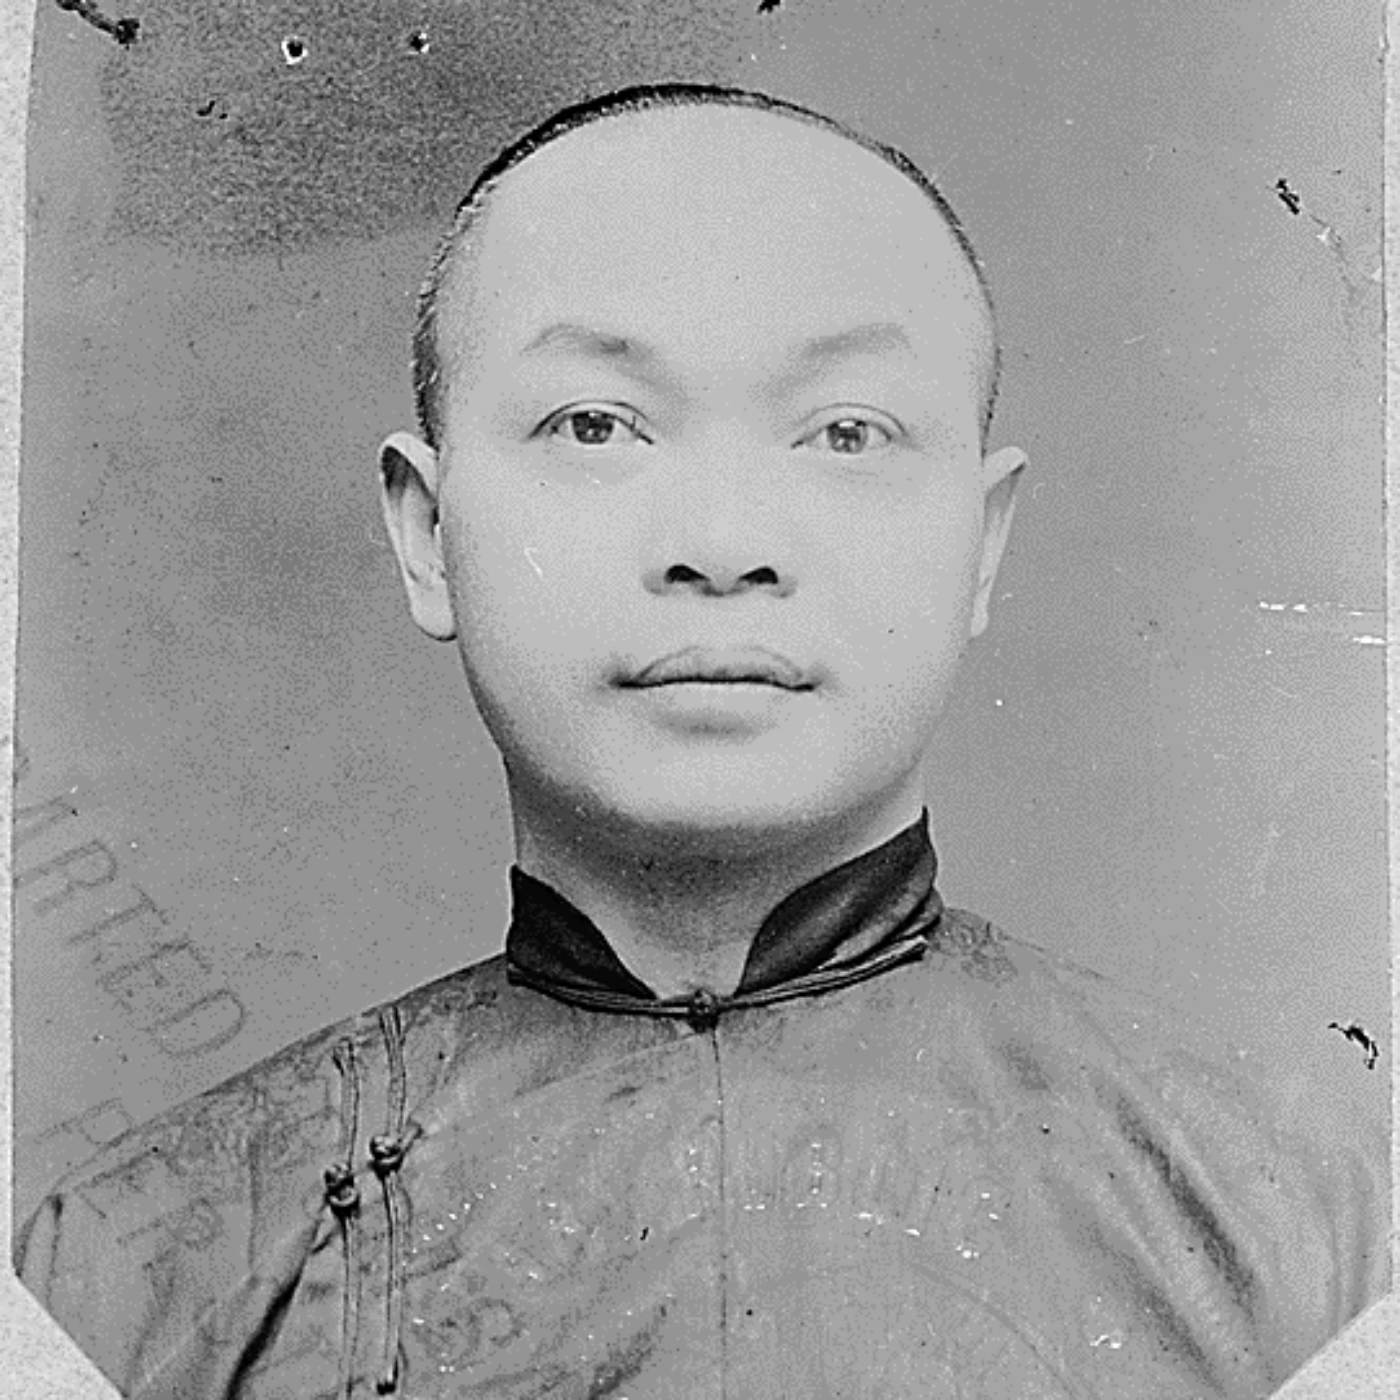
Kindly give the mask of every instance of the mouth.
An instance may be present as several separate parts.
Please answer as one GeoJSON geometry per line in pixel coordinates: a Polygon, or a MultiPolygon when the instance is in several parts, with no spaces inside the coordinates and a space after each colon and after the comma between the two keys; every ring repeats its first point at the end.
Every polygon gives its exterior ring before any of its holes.
{"type": "Polygon", "coordinates": [[[819,680],[816,674],[779,653],[761,647],[727,648],[691,647],[662,657],[633,672],[624,671],[618,683],[627,688],[648,688],[671,685],[691,684],[740,686],[761,685],[793,691],[813,690],[819,680]]]}

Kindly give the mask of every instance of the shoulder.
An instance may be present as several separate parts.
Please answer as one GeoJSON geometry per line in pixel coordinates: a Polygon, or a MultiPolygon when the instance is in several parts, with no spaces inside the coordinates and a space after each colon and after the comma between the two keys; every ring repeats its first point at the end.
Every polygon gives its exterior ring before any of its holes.
{"type": "Polygon", "coordinates": [[[499,956],[461,970],[305,1036],[210,1089],[132,1128],[61,1179],[16,1235],[13,1260],[22,1280],[108,1376],[121,1385],[150,1372],[151,1357],[169,1355],[186,1343],[211,1300],[248,1289],[279,1256],[301,1257],[325,1226],[323,1168],[346,1155],[348,1102],[363,1116],[383,1105],[389,1068],[384,1050],[386,1017],[412,1037],[424,1068],[452,1062],[452,1047],[471,1035],[473,1006],[489,1012],[506,981],[499,956]]]}
{"type": "Polygon", "coordinates": [[[957,980],[980,984],[979,1009],[1004,1039],[1019,1039],[1061,1062],[1066,1072],[1077,1064],[1087,1077],[1096,1068],[1130,1078],[1186,1124],[1217,1125],[1226,1113],[1282,1144],[1315,1151],[1318,1146],[1289,1117],[1280,1082],[1263,1057],[1183,1006],[1112,979],[1074,959],[1004,931],[980,915],[950,909],[943,947],[962,975],[957,980]]]}
{"type": "Polygon", "coordinates": [[[293,1166],[332,1149],[335,1115],[329,1087],[319,1070],[324,1050],[340,1027],[328,1027],[130,1130],[63,1177],[17,1233],[13,1260],[21,1279],[103,1373],[125,1394],[143,1389],[169,1360],[191,1344],[215,1300],[240,1289],[253,1268],[254,1241],[310,1219],[296,1204],[293,1166]]]}
{"type": "Polygon", "coordinates": [[[1317,1334],[1316,1346],[1388,1287],[1388,1148],[1382,1123],[1356,1123],[1343,1143],[1318,1134],[1290,1110],[1269,1064],[1183,1008],[1122,984],[1058,953],[1005,933],[980,916],[952,909],[942,949],[976,1003],[977,1036],[988,1061],[999,1066],[1009,1094],[1041,1090],[1082,1127],[1083,1150],[1072,1154],[1076,1173],[1091,1177],[1112,1139],[1150,1180],[1158,1179],[1180,1209],[1200,1213],[1203,1201],[1255,1270],[1279,1320],[1317,1334]]]}
{"type": "Polygon", "coordinates": [[[327,1025],[278,1050],[213,1087],[133,1127],[67,1174],[54,1189],[111,1207],[122,1199],[157,1191],[161,1181],[179,1180],[186,1195],[204,1188],[223,1194],[251,1167],[272,1168],[283,1161],[315,1154],[334,1141],[343,1081],[335,1057],[347,1051],[372,1067],[382,1056],[382,1012],[392,1009],[406,1027],[439,1040],[460,1037],[480,1025],[465,1013],[492,1008],[505,988],[504,958],[497,956],[428,982],[386,1002],[327,1025]]]}
{"type": "Polygon", "coordinates": [[[1095,1049],[1095,1059],[1106,1054],[1165,1091],[1189,1081],[1241,1102],[1258,1097],[1261,1112],[1269,1095],[1267,1072],[1260,1061],[1183,1007],[1110,978],[1080,962],[1021,937],[1012,936],[987,919],[961,909],[949,909],[937,946],[956,963],[965,980],[983,984],[1009,1031],[1020,1022],[1032,1037],[1095,1049]]]}

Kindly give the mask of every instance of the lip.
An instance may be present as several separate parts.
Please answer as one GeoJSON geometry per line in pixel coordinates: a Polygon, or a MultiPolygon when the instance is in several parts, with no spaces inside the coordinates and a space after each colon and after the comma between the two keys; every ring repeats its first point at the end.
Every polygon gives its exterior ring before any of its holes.
{"type": "Polygon", "coordinates": [[[724,648],[688,647],[654,660],[635,672],[624,672],[619,683],[625,687],[642,688],[688,683],[759,683],[795,691],[815,689],[818,678],[814,671],[804,668],[780,653],[761,647],[724,648]]]}

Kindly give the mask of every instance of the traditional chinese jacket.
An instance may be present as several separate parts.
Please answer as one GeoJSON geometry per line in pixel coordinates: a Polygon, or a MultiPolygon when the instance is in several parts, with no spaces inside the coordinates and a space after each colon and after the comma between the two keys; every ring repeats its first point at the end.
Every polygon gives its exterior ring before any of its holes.
{"type": "Polygon", "coordinates": [[[941,904],[925,819],[791,894],[761,924],[736,993],[660,1000],[622,964],[597,927],[556,892],[515,867],[506,952],[309,1037],[113,1143],[44,1202],[19,1241],[21,1275],[124,1394],[150,1400],[342,1400],[379,1394],[407,1400],[722,1400],[1177,1400],[1266,1396],[1386,1285],[1384,1190],[1375,1163],[1285,1140],[1241,1078],[1177,1047],[1170,1018],[1103,980],[941,904]]]}

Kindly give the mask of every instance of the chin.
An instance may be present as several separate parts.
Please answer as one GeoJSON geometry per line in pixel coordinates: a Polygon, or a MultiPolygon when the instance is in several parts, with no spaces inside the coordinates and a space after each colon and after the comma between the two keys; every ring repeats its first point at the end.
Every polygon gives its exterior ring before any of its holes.
{"type": "Polygon", "coordinates": [[[606,783],[593,787],[583,806],[628,842],[683,841],[692,852],[719,858],[746,859],[765,847],[776,849],[802,839],[819,829],[838,825],[879,805],[887,795],[841,785],[834,772],[801,775],[801,766],[790,761],[773,771],[765,765],[702,765],[704,771],[687,774],[670,764],[665,772],[654,770],[611,773],[606,783]]]}

